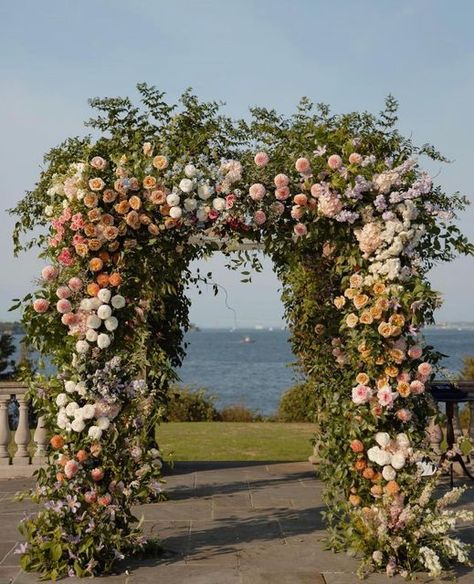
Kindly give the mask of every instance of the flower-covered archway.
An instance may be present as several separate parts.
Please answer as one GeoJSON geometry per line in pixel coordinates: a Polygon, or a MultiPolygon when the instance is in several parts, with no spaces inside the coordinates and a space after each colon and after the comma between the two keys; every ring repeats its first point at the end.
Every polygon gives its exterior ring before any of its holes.
{"type": "MultiPolygon", "coordinates": [[[[327,487],[327,521],[331,548],[348,550],[362,558],[361,573],[375,569],[405,573],[427,569],[434,575],[450,563],[467,561],[465,545],[447,534],[456,518],[443,508],[459,494],[449,494],[437,502],[431,496],[438,476],[424,478],[418,463],[429,454],[425,428],[433,413],[426,389],[439,355],[424,344],[419,327],[430,321],[440,299],[427,282],[427,270],[436,262],[451,259],[455,253],[472,253],[472,248],[453,223],[454,213],[467,203],[459,195],[447,196],[419,166],[423,156],[444,160],[430,145],[419,148],[395,130],[396,104],[391,97],[379,117],[365,113],[332,116],[327,107],[302,100],[296,114],[288,119],[271,110],[253,108],[250,121],[227,119],[215,103],[200,103],[191,93],[184,94],[178,106],[169,106],[157,90],[140,84],[141,109],[126,99],[91,100],[99,115],[88,124],[103,133],[101,138],[71,139],[49,153],[38,184],[13,211],[20,216],[14,236],[20,250],[19,235],[41,224],[48,231],[25,245],[40,244],[49,263],[42,271],[39,289],[26,299],[24,315],[29,343],[51,357],[60,371],[56,378],[31,384],[34,406],[45,415],[51,435],[48,467],[39,471],[34,497],[45,509],[20,525],[28,543],[22,558],[23,567],[55,578],[64,574],[88,575],[108,572],[116,559],[146,545],[130,507],[160,497],[160,454],[154,431],[166,408],[167,389],[184,354],[183,334],[188,325],[187,285],[195,283],[188,269],[191,261],[213,252],[215,237],[231,249],[244,240],[258,242],[272,258],[280,278],[294,352],[319,402],[316,437],[322,459],[320,474],[327,487]]],[[[242,253],[237,266],[254,263],[251,257],[242,253]]]]}

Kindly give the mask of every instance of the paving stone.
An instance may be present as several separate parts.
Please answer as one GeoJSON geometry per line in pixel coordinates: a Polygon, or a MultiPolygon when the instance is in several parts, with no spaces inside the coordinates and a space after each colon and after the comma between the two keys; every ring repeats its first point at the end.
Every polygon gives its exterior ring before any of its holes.
{"type": "Polygon", "coordinates": [[[322,575],[314,571],[302,571],[299,570],[286,573],[271,571],[264,571],[260,572],[256,571],[249,572],[242,575],[242,584],[326,584],[322,575]]]}
{"type": "Polygon", "coordinates": [[[19,567],[10,566],[6,566],[0,565],[0,584],[11,584],[20,571],[19,567]]]}

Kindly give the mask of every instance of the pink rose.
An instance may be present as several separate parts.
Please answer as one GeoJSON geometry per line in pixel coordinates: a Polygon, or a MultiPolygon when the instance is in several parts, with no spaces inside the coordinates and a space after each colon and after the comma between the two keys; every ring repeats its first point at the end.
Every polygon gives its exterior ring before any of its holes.
{"type": "Polygon", "coordinates": [[[294,226],[293,230],[296,236],[300,237],[305,235],[307,234],[307,230],[306,226],[302,223],[298,223],[294,226]]]}
{"type": "Polygon", "coordinates": [[[277,202],[272,203],[271,207],[270,207],[272,211],[273,212],[277,215],[282,215],[284,212],[285,211],[285,207],[281,202],[277,201],[277,202]]]}
{"type": "Polygon", "coordinates": [[[418,346],[413,346],[408,350],[408,354],[411,358],[415,359],[419,359],[422,355],[422,348],[418,346]]]}
{"type": "Polygon", "coordinates": [[[98,503],[103,506],[106,506],[110,504],[112,500],[112,495],[111,497],[110,493],[107,493],[98,498],[98,503]]]}
{"type": "Polygon", "coordinates": [[[290,196],[290,192],[288,187],[287,186],[283,186],[278,188],[275,190],[275,196],[277,200],[285,200],[290,196]]]}
{"type": "Polygon", "coordinates": [[[289,178],[285,174],[279,173],[281,174],[276,175],[274,179],[274,183],[277,188],[286,187],[289,183],[289,178]]]}
{"type": "Polygon", "coordinates": [[[319,196],[325,192],[325,190],[323,186],[321,184],[317,183],[311,186],[311,194],[314,198],[318,198],[319,196]]]}
{"type": "Polygon", "coordinates": [[[300,158],[296,161],[295,166],[296,170],[300,173],[304,174],[308,173],[311,169],[310,161],[306,158],[300,158]]]}
{"type": "Polygon", "coordinates": [[[66,464],[64,468],[64,472],[67,478],[70,479],[74,477],[77,473],[79,469],[79,467],[78,463],[74,460],[69,460],[66,464]]]}
{"type": "Polygon", "coordinates": [[[255,156],[254,160],[255,164],[259,167],[263,167],[267,165],[269,161],[269,158],[266,152],[258,152],[255,156]]]}
{"type": "Polygon", "coordinates": [[[96,482],[101,481],[104,476],[104,471],[100,468],[95,468],[91,471],[91,475],[92,479],[96,482]]]}
{"type": "Polygon", "coordinates": [[[352,389],[352,401],[358,405],[362,404],[367,403],[372,396],[372,391],[370,387],[360,384],[356,386],[356,387],[352,389]]]}
{"type": "Polygon", "coordinates": [[[357,165],[361,163],[363,159],[363,157],[359,154],[354,152],[350,154],[349,159],[350,164],[355,164],[357,165]]]}
{"type": "Polygon", "coordinates": [[[48,310],[49,306],[49,301],[40,297],[33,302],[33,307],[34,311],[41,314],[46,312],[48,310]]]}
{"type": "Polygon", "coordinates": [[[303,217],[304,213],[304,209],[300,207],[297,205],[296,205],[292,207],[291,212],[291,217],[296,220],[300,220],[303,217]]]}
{"type": "Polygon", "coordinates": [[[76,246],[85,243],[85,238],[81,235],[77,233],[73,236],[72,242],[74,246],[76,246]]]}
{"type": "Polygon", "coordinates": [[[82,289],[83,285],[83,284],[82,280],[78,277],[73,277],[69,280],[68,285],[69,287],[72,291],[76,292],[82,289]]]}
{"type": "Polygon", "coordinates": [[[431,364],[427,362],[422,362],[418,367],[418,371],[422,376],[427,377],[432,373],[432,368],[431,364]]]}
{"type": "Polygon", "coordinates": [[[342,158],[338,155],[334,154],[329,157],[327,162],[329,167],[333,170],[335,170],[341,167],[342,165],[342,158]]]}
{"type": "Polygon", "coordinates": [[[70,312],[69,312],[62,314],[61,321],[63,325],[70,326],[75,325],[77,322],[77,317],[74,313],[70,312]]]}
{"type": "Polygon", "coordinates": [[[307,204],[308,200],[306,195],[302,193],[295,195],[293,202],[297,205],[301,206],[305,206],[307,204]]]}
{"type": "Polygon", "coordinates": [[[68,298],[71,294],[71,290],[66,286],[60,286],[56,291],[56,293],[57,297],[61,299],[68,298]]]}
{"type": "Polygon", "coordinates": [[[383,386],[377,393],[377,397],[380,405],[384,407],[388,407],[392,405],[397,395],[396,393],[392,392],[391,388],[387,386],[383,386]]]}
{"type": "Polygon", "coordinates": [[[397,377],[397,381],[402,382],[409,382],[410,378],[410,374],[409,373],[404,371],[405,372],[401,372],[397,377]]]}
{"type": "Polygon", "coordinates": [[[264,185],[263,185],[259,183],[254,183],[249,189],[249,195],[252,200],[257,201],[262,200],[264,197],[266,193],[266,189],[265,189],[264,185]]]}
{"type": "Polygon", "coordinates": [[[364,447],[362,442],[360,440],[356,439],[353,439],[350,445],[352,451],[356,453],[361,453],[364,451],[364,447]]]}
{"type": "Polygon", "coordinates": [[[396,412],[396,416],[400,421],[404,422],[408,422],[411,420],[412,416],[411,412],[409,410],[405,409],[401,409],[396,412]]]}
{"type": "Polygon", "coordinates": [[[415,380],[410,383],[410,387],[412,394],[417,395],[422,394],[425,390],[425,386],[423,382],[419,380],[415,380]]]}
{"type": "Polygon", "coordinates": [[[56,267],[49,265],[43,268],[41,272],[42,279],[45,281],[50,281],[54,280],[57,276],[58,275],[58,271],[56,267]]]}
{"type": "Polygon", "coordinates": [[[71,304],[68,299],[63,298],[58,301],[56,305],[57,311],[62,314],[69,313],[72,309],[71,304]]]}
{"type": "Polygon", "coordinates": [[[90,164],[93,168],[100,170],[103,170],[106,166],[106,160],[99,156],[96,156],[91,159],[90,164]]]}
{"type": "Polygon", "coordinates": [[[94,491],[87,491],[84,495],[85,502],[89,504],[95,502],[97,499],[97,493],[94,491]]]}
{"type": "Polygon", "coordinates": [[[266,219],[266,215],[264,211],[262,210],[257,210],[254,215],[255,223],[256,221],[257,225],[262,225],[265,223],[266,219]]]}
{"type": "Polygon", "coordinates": [[[233,194],[228,194],[225,199],[226,203],[226,209],[229,209],[233,207],[235,203],[236,199],[236,196],[233,194]]]}
{"type": "Polygon", "coordinates": [[[210,220],[214,220],[218,218],[216,217],[219,217],[219,213],[217,210],[213,209],[211,209],[208,213],[208,217],[210,220]]]}
{"type": "Polygon", "coordinates": [[[62,248],[61,252],[60,253],[57,258],[60,263],[65,266],[71,266],[74,264],[74,260],[70,251],[68,248],[62,248]]]}
{"type": "Polygon", "coordinates": [[[336,216],[341,211],[343,207],[342,203],[336,194],[327,193],[320,196],[318,200],[318,209],[321,213],[323,215],[331,218],[336,216]]]}

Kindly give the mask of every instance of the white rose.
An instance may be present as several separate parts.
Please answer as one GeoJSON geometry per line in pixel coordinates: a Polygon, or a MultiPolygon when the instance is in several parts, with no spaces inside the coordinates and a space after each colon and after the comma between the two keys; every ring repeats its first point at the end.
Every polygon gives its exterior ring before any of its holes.
{"type": "Polygon", "coordinates": [[[410,445],[410,441],[408,437],[405,433],[401,433],[397,435],[396,440],[397,444],[402,448],[408,448],[410,445]]]}
{"type": "Polygon", "coordinates": [[[82,382],[77,383],[76,387],[75,389],[78,394],[79,392],[79,395],[83,396],[85,395],[87,390],[86,389],[85,383],[81,381],[82,382]]]}
{"type": "Polygon", "coordinates": [[[388,433],[384,432],[377,432],[375,436],[375,440],[380,447],[385,448],[389,445],[390,441],[390,437],[388,433]]]}
{"type": "Polygon", "coordinates": [[[107,304],[103,304],[98,308],[97,313],[97,315],[100,319],[105,320],[111,317],[112,315],[112,311],[111,307],[107,304]]]}
{"type": "Polygon", "coordinates": [[[87,353],[89,349],[89,343],[88,345],[87,341],[81,340],[79,341],[77,341],[75,346],[76,348],[77,353],[82,354],[83,354],[87,353]]]}
{"type": "Polygon", "coordinates": [[[179,189],[183,192],[188,193],[192,191],[194,185],[193,181],[188,178],[185,178],[180,181],[179,185],[179,189]]]}
{"type": "Polygon", "coordinates": [[[376,462],[381,466],[383,466],[387,465],[391,463],[391,455],[388,451],[381,450],[379,454],[378,459],[376,462]]]}
{"type": "Polygon", "coordinates": [[[180,219],[182,216],[182,211],[181,207],[175,206],[173,208],[172,206],[169,212],[170,217],[174,219],[180,219]]]}
{"type": "Polygon", "coordinates": [[[152,448],[151,450],[150,448],[149,454],[154,458],[156,458],[160,456],[160,452],[156,448],[152,448]]]}
{"type": "Polygon", "coordinates": [[[394,468],[398,470],[402,469],[405,465],[406,461],[406,459],[403,453],[397,452],[391,456],[391,464],[394,468]]]}
{"type": "Polygon", "coordinates": [[[73,420],[71,424],[72,431],[73,430],[77,432],[81,432],[83,431],[85,427],[85,423],[82,418],[78,418],[74,420],[73,420]]]}
{"type": "Polygon", "coordinates": [[[116,317],[115,317],[112,316],[107,319],[106,319],[104,323],[107,330],[109,331],[113,331],[117,329],[118,325],[118,321],[116,317]]]}
{"type": "Polygon", "coordinates": [[[98,329],[101,325],[101,319],[96,315],[91,315],[87,318],[86,322],[86,326],[91,329],[98,329]]]}
{"type": "Polygon", "coordinates": [[[52,216],[52,215],[54,211],[53,206],[49,205],[45,207],[45,215],[48,217],[52,216]]]}
{"type": "Polygon", "coordinates": [[[87,404],[82,407],[82,415],[83,419],[90,419],[94,417],[95,413],[95,406],[92,404],[87,404]]]}
{"type": "Polygon", "coordinates": [[[99,334],[97,340],[97,344],[100,349],[104,349],[109,347],[111,343],[111,341],[110,336],[104,333],[100,333],[102,334],[99,334]]]}
{"type": "Polygon", "coordinates": [[[85,311],[89,311],[92,310],[92,306],[91,299],[87,298],[85,298],[81,300],[80,305],[80,309],[85,311]]]}
{"type": "Polygon", "coordinates": [[[388,481],[394,480],[396,477],[396,473],[395,469],[391,466],[389,465],[385,465],[382,471],[382,475],[385,480],[388,481]]]}
{"type": "Polygon", "coordinates": [[[126,303],[125,298],[121,295],[116,294],[118,295],[113,296],[111,300],[111,303],[114,308],[119,309],[123,308],[124,307],[126,303]]]}
{"type": "Polygon", "coordinates": [[[194,199],[186,199],[184,202],[184,207],[186,211],[191,212],[195,210],[197,206],[197,201],[194,199]]]}
{"type": "Polygon", "coordinates": [[[68,393],[73,393],[76,389],[76,384],[74,381],[70,380],[69,380],[65,382],[65,391],[68,393]]]}
{"type": "Polygon", "coordinates": [[[90,426],[88,432],[88,436],[94,440],[100,440],[100,439],[102,435],[102,431],[98,426],[94,425],[90,426]]]}
{"type": "Polygon", "coordinates": [[[199,186],[197,190],[198,194],[199,197],[203,200],[207,200],[212,194],[212,190],[210,186],[206,184],[204,184],[199,186]]]}
{"type": "Polygon", "coordinates": [[[370,461],[375,462],[378,460],[379,454],[381,450],[378,446],[375,446],[370,448],[367,452],[367,456],[370,461]]]}
{"type": "Polygon", "coordinates": [[[189,178],[193,178],[197,174],[197,170],[195,166],[193,164],[189,164],[185,166],[184,171],[185,175],[189,178]]]}
{"type": "Polygon", "coordinates": [[[201,221],[206,221],[208,217],[208,213],[205,208],[202,208],[202,207],[198,209],[196,215],[198,220],[201,221]]]}
{"type": "Polygon", "coordinates": [[[92,310],[97,310],[102,304],[101,300],[97,297],[95,297],[90,299],[91,307],[92,310]]]}
{"type": "Polygon", "coordinates": [[[180,204],[180,199],[179,195],[172,193],[167,196],[166,199],[167,204],[171,207],[176,206],[180,204]]]}
{"type": "Polygon", "coordinates": [[[106,288],[101,288],[96,296],[105,304],[109,302],[111,297],[111,292],[110,290],[106,288]]]}
{"type": "Polygon", "coordinates": [[[68,416],[74,416],[77,409],[79,409],[79,404],[76,402],[71,402],[66,406],[65,411],[68,416]]]}
{"type": "Polygon", "coordinates": [[[67,395],[64,393],[60,393],[56,398],[56,405],[60,407],[66,406],[69,400],[67,395]]]}
{"type": "Polygon", "coordinates": [[[110,425],[110,421],[107,417],[103,416],[97,419],[97,426],[102,430],[106,430],[108,429],[110,425]]]}
{"type": "Polygon", "coordinates": [[[97,341],[98,333],[93,329],[91,328],[86,331],[86,340],[92,343],[96,342],[97,341]]]}
{"type": "Polygon", "coordinates": [[[219,197],[215,197],[213,201],[213,208],[218,211],[223,211],[225,208],[226,204],[225,199],[219,197]]]}
{"type": "Polygon", "coordinates": [[[68,418],[64,415],[58,415],[57,418],[57,426],[61,429],[65,429],[68,422],[68,418]]]}

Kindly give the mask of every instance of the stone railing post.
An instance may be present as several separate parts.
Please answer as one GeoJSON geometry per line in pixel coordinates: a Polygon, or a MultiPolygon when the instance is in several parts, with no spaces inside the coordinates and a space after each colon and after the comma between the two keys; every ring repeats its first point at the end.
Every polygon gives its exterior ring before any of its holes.
{"type": "Polygon", "coordinates": [[[23,394],[21,394],[17,391],[16,395],[19,405],[19,420],[17,429],[15,433],[15,442],[17,445],[17,450],[13,458],[12,464],[17,464],[24,465],[30,463],[30,456],[28,450],[31,435],[29,427],[29,423],[28,416],[29,410],[23,390],[23,394]]]}
{"type": "MultiPolygon", "coordinates": [[[[443,432],[440,426],[436,420],[436,416],[433,416],[430,420],[427,430],[430,446],[433,452],[437,455],[441,455],[441,445],[443,437],[443,432]]],[[[438,410],[438,405],[435,401],[436,410],[438,410]]]]}
{"type": "Polygon", "coordinates": [[[10,458],[8,450],[8,447],[10,439],[10,432],[8,414],[8,404],[10,400],[10,395],[4,395],[0,394],[0,465],[10,465],[10,458]]]}
{"type": "Polygon", "coordinates": [[[32,463],[36,465],[40,465],[46,462],[47,444],[48,443],[44,417],[38,417],[37,425],[36,429],[34,433],[34,440],[36,444],[36,448],[32,459],[32,463]]]}

